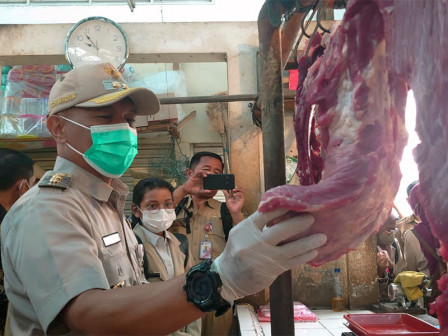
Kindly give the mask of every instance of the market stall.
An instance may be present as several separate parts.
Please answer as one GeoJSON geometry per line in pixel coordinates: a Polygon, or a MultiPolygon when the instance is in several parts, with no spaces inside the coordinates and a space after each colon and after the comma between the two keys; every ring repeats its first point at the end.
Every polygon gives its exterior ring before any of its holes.
{"type": "MultiPolygon", "coordinates": [[[[257,131],[246,109],[246,100],[253,100],[256,83],[247,78],[253,78],[256,43],[250,38],[246,37],[253,27],[238,27],[234,34],[221,33],[232,27],[225,25],[205,25],[194,24],[190,32],[184,25],[154,25],[127,25],[126,29],[132,32],[134,50],[129,59],[138,62],[159,61],[162,56],[165,61],[197,59],[211,61],[228,61],[230,96],[240,96],[232,100],[229,108],[230,136],[231,140],[230,151],[233,162],[251,162],[255,165],[233,165],[232,170],[241,178],[248,193],[248,212],[254,211],[263,190],[285,184],[284,120],[282,81],[282,73],[297,44],[304,40],[300,33],[302,28],[314,32],[313,21],[308,25],[304,18],[319,6],[323,6],[323,1],[301,1],[302,12],[285,12],[283,6],[291,8],[297,4],[293,1],[268,1],[260,12],[259,28],[261,72],[260,77],[260,92],[257,104],[262,111],[264,166],[265,189],[259,184],[260,160],[257,131]],[[206,46],[203,54],[197,52],[198,45],[191,43],[181,44],[182,40],[198,30],[203,31],[205,36],[200,45],[206,46]],[[151,34],[158,38],[168,31],[172,34],[166,39],[175,41],[176,49],[165,44],[160,40],[153,44],[140,43],[151,34]],[[250,46],[242,52],[231,44],[250,46]],[[247,96],[240,93],[252,93],[247,96]]],[[[292,296],[299,294],[308,302],[325,302],[329,307],[333,293],[333,270],[337,265],[343,273],[343,292],[349,309],[364,307],[377,300],[374,264],[373,258],[366,260],[366,256],[371,256],[375,246],[371,240],[361,245],[357,253],[350,253],[327,265],[317,269],[307,265],[297,271],[284,275],[271,287],[271,299],[274,309],[272,317],[272,334],[289,333],[294,327],[292,304],[292,296]]],[[[29,35],[33,32],[42,45],[34,49],[28,44],[18,40],[17,49],[0,51],[0,65],[15,62],[22,64],[30,64],[32,60],[39,64],[57,64],[63,62],[63,48],[48,42],[63,38],[70,25],[44,26],[36,32],[32,26],[13,27],[22,35],[29,35]]],[[[41,114],[23,119],[21,132],[28,138],[1,140],[9,146],[45,146],[50,139],[42,137],[41,128],[27,125],[42,125],[41,114]]],[[[0,34],[0,40],[7,41],[9,35],[7,27],[0,34]]],[[[164,131],[172,131],[171,126],[163,125],[164,131]]],[[[43,97],[23,97],[22,98],[40,99],[43,97]]],[[[319,22],[326,28],[325,22],[319,22]]],[[[153,150],[147,146],[145,150],[153,150]]],[[[166,97],[167,101],[174,98],[166,97]]]]}
{"type": "MultiPolygon", "coordinates": [[[[283,153],[277,155],[279,148],[283,148],[282,95],[279,78],[292,43],[288,38],[288,27],[293,26],[304,35],[303,22],[300,31],[298,22],[312,11],[334,2],[304,1],[267,1],[260,12],[259,27],[261,58],[263,66],[262,87],[259,100],[262,112],[264,143],[266,185],[271,187],[280,186],[263,195],[260,210],[271,211],[279,207],[296,212],[310,211],[316,217],[315,232],[325,232],[332,236],[332,241],[319,251],[319,257],[310,264],[320,266],[352,250],[370,234],[376,231],[391,210],[400,179],[398,164],[406,139],[404,119],[405,94],[410,86],[426,92],[429,69],[422,67],[422,62],[410,60],[398,50],[404,45],[413,53],[439,67],[437,59],[428,60],[428,53],[417,47],[417,37],[422,34],[413,27],[404,27],[399,19],[414,11],[407,2],[366,1],[352,1],[347,4],[349,10],[341,25],[329,39],[316,42],[318,27],[328,34],[319,24],[319,17],[302,56],[305,65],[299,71],[300,90],[296,99],[296,122],[301,122],[302,114],[311,113],[313,103],[318,106],[315,117],[305,117],[302,125],[296,124],[299,152],[298,171],[301,186],[287,187],[278,169],[283,153]],[[324,46],[323,57],[314,56],[314,43],[324,46]],[[368,188],[352,186],[365,184],[364,177],[368,178],[368,188]],[[374,167],[375,174],[370,175],[369,167],[374,167]],[[343,183],[344,175],[351,178],[343,183]],[[403,44],[402,37],[407,38],[407,44],[403,44]],[[389,85],[389,91],[381,90],[389,85]],[[329,222],[337,222],[339,226],[329,222]]],[[[271,287],[272,334],[293,334],[290,274],[285,273],[271,287]]],[[[355,263],[347,268],[347,276],[350,280],[348,302],[352,306],[360,288],[374,289],[374,282],[368,282],[368,268],[355,263]],[[364,271],[357,284],[351,276],[358,268],[364,271]]],[[[428,175],[422,174],[423,169],[430,170],[433,165],[422,148],[435,153],[434,147],[420,146],[417,152],[420,156],[420,179],[439,190],[428,175]]],[[[426,214],[434,216],[433,230],[439,233],[439,239],[443,246],[445,225],[440,217],[440,209],[433,208],[426,214]]],[[[436,1],[430,1],[424,16],[429,23],[444,5],[436,1]]],[[[447,319],[443,293],[437,300],[438,314],[442,330],[447,319]]],[[[428,34],[427,50],[435,51],[432,46],[442,42],[445,47],[446,41],[428,34]]],[[[444,99],[435,90],[430,105],[442,107],[444,99]]],[[[440,20],[437,27],[445,27],[447,20],[440,20]]],[[[419,127],[430,129],[431,121],[419,127]]],[[[419,99],[428,103],[428,95],[419,99]]],[[[444,83],[443,78],[437,78],[437,83],[444,83]]],[[[351,320],[351,326],[355,328],[356,321],[351,320]]]]}

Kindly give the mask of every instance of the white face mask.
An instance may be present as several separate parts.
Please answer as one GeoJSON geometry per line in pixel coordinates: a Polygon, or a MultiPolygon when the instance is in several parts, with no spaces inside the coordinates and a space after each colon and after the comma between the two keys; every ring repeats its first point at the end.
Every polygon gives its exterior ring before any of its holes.
{"type": "Polygon", "coordinates": [[[167,230],[171,226],[173,222],[176,218],[176,215],[174,211],[169,212],[164,209],[160,209],[157,213],[155,213],[148,211],[144,211],[140,210],[142,214],[141,222],[143,227],[150,231],[154,233],[159,233],[167,230]]]}

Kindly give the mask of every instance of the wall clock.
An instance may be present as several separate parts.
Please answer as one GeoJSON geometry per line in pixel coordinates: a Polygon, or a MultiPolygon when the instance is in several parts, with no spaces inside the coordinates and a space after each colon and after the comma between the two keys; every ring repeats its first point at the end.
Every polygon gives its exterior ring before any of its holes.
{"type": "Polygon", "coordinates": [[[78,22],[71,28],[66,37],[65,44],[65,54],[66,58],[72,67],[78,67],[87,64],[93,64],[105,62],[109,62],[114,65],[117,69],[121,69],[124,65],[129,54],[127,38],[120,26],[111,20],[104,17],[89,17],[78,22]]]}

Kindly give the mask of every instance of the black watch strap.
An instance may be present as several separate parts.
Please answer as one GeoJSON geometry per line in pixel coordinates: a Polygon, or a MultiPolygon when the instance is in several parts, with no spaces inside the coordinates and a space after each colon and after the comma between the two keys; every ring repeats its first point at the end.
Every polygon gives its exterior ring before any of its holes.
{"type": "Polygon", "coordinates": [[[210,270],[212,262],[211,260],[206,260],[194,266],[187,272],[185,285],[183,287],[186,293],[187,301],[191,302],[203,312],[208,312],[216,310],[216,316],[219,316],[225,313],[231,306],[227,301],[223,300],[220,294],[220,288],[222,284],[219,274],[210,270]]]}

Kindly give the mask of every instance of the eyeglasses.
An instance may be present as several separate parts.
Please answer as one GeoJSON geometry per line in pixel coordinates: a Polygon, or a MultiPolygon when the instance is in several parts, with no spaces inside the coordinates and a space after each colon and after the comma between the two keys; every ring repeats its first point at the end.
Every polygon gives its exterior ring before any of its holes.
{"type": "Polygon", "coordinates": [[[168,213],[171,213],[175,211],[175,207],[174,202],[166,202],[163,204],[163,208],[159,203],[152,203],[146,206],[142,207],[143,208],[137,207],[142,211],[148,211],[153,214],[158,213],[161,208],[165,209],[168,213]]]}

